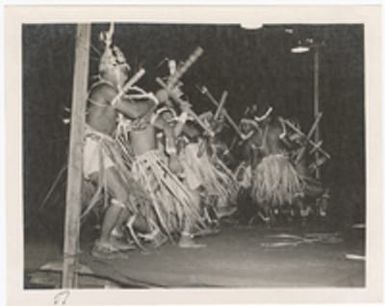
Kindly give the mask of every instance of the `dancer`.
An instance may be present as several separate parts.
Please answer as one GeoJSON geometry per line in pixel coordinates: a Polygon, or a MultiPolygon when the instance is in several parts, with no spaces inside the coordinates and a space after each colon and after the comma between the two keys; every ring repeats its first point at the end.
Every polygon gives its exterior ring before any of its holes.
{"type": "MultiPolygon", "coordinates": [[[[206,122],[215,133],[215,137],[202,137],[199,139],[200,143],[200,148],[206,148],[200,151],[199,155],[200,157],[200,170],[204,176],[204,181],[210,195],[216,196],[217,200],[216,211],[219,218],[232,215],[236,209],[236,200],[239,189],[239,185],[233,172],[225,164],[219,155],[219,150],[223,147],[223,143],[219,141],[219,135],[224,127],[225,125],[224,110],[217,115],[213,115],[210,111],[201,115],[202,121],[206,122]]],[[[222,153],[226,151],[226,149],[222,149],[222,153]]]]}
{"type": "Polygon", "coordinates": [[[99,71],[100,80],[91,87],[88,99],[89,104],[87,112],[84,151],[83,171],[85,179],[97,186],[97,191],[84,213],[88,213],[95,205],[103,191],[105,196],[105,212],[100,237],[95,243],[92,253],[95,257],[110,258],[120,257],[124,254],[120,251],[127,249],[127,245],[120,242],[111,235],[113,229],[123,224],[129,214],[135,214],[137,200],[146,201],[147,197],[142,188],[134,180],[123,159],[114,137],[116,130],[118,114],[122,114],[130,118],[141,118],[154,104],[148,100],[135,103],[123,97],[117,99],[120,90],[128,78],[130,68],[118,47],[112,45],[110,40],[106,40],[105,51],[100,60],[99,71]],[[108,204],[107,194],[112,198],[108,204]]]}
{"type": "Polygon", "coordinates": [[[169,124],[160,111],[154,111],[141,119],[141,125],[133,124],[130,133],[131,144],[134,152],[135,158],[133,164],[133,175],[151,197],[150,205],[148,205],[143,213],[147,221],[147,224],[151,232],[148,236],[153,238],[157,244],[163,243],[165,237],[172,240],[179,239],[179,247],[200,247],[204,246],[193,241],[193,232],[206,227],[200,214],[199,200],[183,182],[179,178],[183,170],[177,152],[176,140],[173,127],[169,124]],[[156,135],[159,131],[163,132],[165,136],[165,153],[159,145],[156,135]]]}
{"type": "MultiPolygon", "coordinates": [[[[291,207],[294,205],[299,208],[301,217],[306,217],[309,212],[304,203],[305,196],[317,198],[322,195],[324,190],[321,185],[309,177],[304,161],[300,162],[296,161],[297,154],[293,154],[295,146],[290,140],[286,139],[286,130],[283,124],[285,120],[279,117],[273,117],[270,115],[271,111],[267,111],[263,116],[254,118],[260,127],[255,138],[249,138],[256,142],[252,143],[256,148],[255,153],[256,161],[253,166],[252,181],[252,197],[264,212],[263,220],[270,225],[275,222],[275,216],[284,205],[291,207]]],[[[290,135],[294,139],[301,135],[290,135]]]]}

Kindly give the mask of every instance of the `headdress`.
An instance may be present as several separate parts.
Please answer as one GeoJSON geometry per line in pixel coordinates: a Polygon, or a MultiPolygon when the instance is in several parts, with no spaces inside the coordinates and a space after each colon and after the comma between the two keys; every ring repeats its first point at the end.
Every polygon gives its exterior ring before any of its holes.
{"type": "Polygon", "coordinates": [[[109,31],[100,33],[100,40],[104,42],[105,46],[104,52],[100,59],[99,68],[99,72],[102,72],[108,69],[114,68],[123,65],[127,67],[130,71],[130,67],[128,64],[124,55],[120,49],[112,44],[113,24],[111,24],[109,31]]]}
{"type": "Polygon", "coordinates": [[[168,113],[167,112],[171,114],[171,119],[170,117],[168,121],[169,123],[175,121],[177,117],[177,115],[174,109],[166,106],[163,107],[159,108],[156,112],[156,116],[159,116],[164,113],[168,113]]]}

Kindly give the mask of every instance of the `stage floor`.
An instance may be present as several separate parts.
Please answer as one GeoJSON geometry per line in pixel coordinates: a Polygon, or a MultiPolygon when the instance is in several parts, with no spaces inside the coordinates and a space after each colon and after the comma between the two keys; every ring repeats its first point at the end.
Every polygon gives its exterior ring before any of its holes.
{"type": "MultiPolygon", "coordinates": [[[[303,236],[317,231],[300,229],[284,228],[266,229],[262,227],[223,226],[220,233],[214,236],[198,238],[199,243],[205,243],[207,247],[200,249],[182,249],[173,244],[168,244],[144,254],[138,250],[130,252],[129,259],[101,260],[94,258],[85,250],[81,256],[81,263],[89,268],[94,276],[103,279],[109,279],[119,284],[123,287],[277,287],[359,287],[365,285],[365,261],[361,260],[347,259],[346,254],[364,254],[362,234],[346,236],[342,235],[340,240],[330,242],[320,241],[301,241],[296,245],[285,245],[278,247],[267,246],[263,243],[286,242],[300,241],[289,238],[285,238],[281,235],[293,234],[303,236]]],[[[43,262],[58,260],[58,251],[42,251],[43,246],[37,248],[27,243],[26,248],[26,266],[29,271],[36,271],[43,262]],[[34,256],[39,256],[34,263],[32,261],[34,256]]]]}

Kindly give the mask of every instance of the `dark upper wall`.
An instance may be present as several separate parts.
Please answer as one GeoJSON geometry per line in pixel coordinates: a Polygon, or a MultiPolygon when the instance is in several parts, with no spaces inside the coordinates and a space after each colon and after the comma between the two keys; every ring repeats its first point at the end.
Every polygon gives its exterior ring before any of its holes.
{"type": "MultiPolygon", "coordinates": [[[[279,114],[298,118],[306,129],[312,122],[313,93],[311,53],[301,54],[290,54],[290,49],[299,38],[314,37],[326,42],[320,53],[320,102],[324,116],[321,128],[325,146],[332,154],[333,160],[325,170],[326,177],[330,177],[338,184],[362,183],[364,179],[363,171],[364,157],[363,120],[364,116],[363,97],[363,27],[359,25],[291,25],[294,34],[284,32],[285,26],[271,25],[255,31],[245,30],[238,26],[190,25],[117,24],[114,38],[117,45],[122,49],[131,65],[136,69],[143,66],[148,73],[141,83],[144,87],[154,89],[154,79],[162,70],[156,67],[164,57],[184,60],[198,44],[206,51],[184,78],[185,89],[199,112],[211,108],[209,102],[202,98],[194,88],[194,84],[205,84],[218,97],[225,88],[230,94],[226,107],[235,118],[239,118],[247,106],[253,103],[261,105],[273,105],[279,114]]],[[[25,25],[23,29],[23,85],[25,174],[26,196],[32,204],[40,201],[64,161],[67,147],[68,128],[62,124],[61,118],[66,115],[62,108],[71,104],[75,25],[25,25]]],[[[101,51],[102,46],[98,40],[99,31],[108,28],[107,24],[93,25],[92,45],[101,51]]],[[[97,74],[98,54],[92,50],[91,55],[90,75],[97,74]]]]}

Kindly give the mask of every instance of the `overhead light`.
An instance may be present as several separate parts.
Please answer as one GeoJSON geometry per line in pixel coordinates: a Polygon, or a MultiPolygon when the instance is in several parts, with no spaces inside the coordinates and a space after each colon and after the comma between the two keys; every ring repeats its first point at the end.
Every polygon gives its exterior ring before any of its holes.
{"type": "Polygon", "coordinates": [[[298,47],[293,47],[291,50],[292,53],[305,53],[309,51],[310,49],[310,47],[306,46],[296,46],[298,47]]]}
{"type": "Polygon", "coordinates": [[[251,30],[256,30],[262,28],[264,25],[262,23],[258,23],[250,21],[246,21],[241,23],[241,27],[244,29],[251,30]]]}
{"type": "Polygon", "coordinates": [[[312,38],[307,38],[303,40],[302,39],[297,42],[297,46],[292,48],[291,49],[291,53],[305,53],[309,51],[310,49],[314,47],[314,39],[312,38]]]}
{"type": "Polygon", "coordinates": [[[294,32],[295,31],[291,28],[285,28],[284,31],[289,34],[293,34],[294,32]]]}

